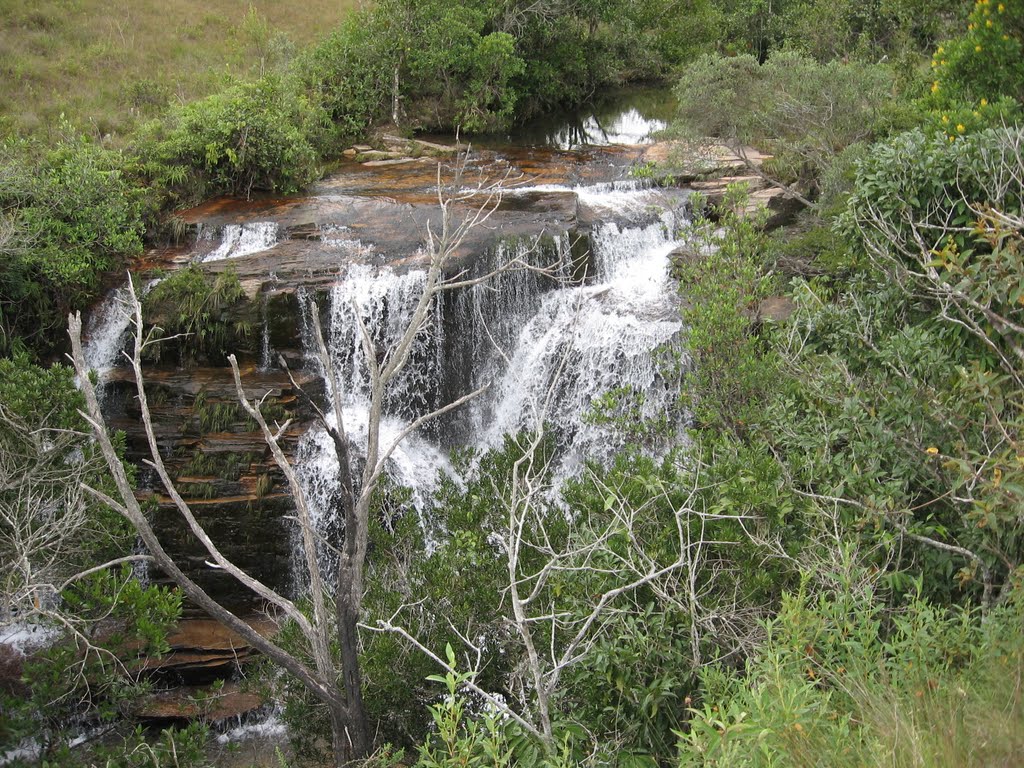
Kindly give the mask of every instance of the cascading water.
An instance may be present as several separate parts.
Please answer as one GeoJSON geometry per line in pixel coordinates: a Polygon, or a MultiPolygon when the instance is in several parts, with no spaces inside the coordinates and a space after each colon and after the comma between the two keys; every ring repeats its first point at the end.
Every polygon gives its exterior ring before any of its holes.
{"type": "MultiPolygon", "coordinates": [[[[218,246],[204,255],[199,259],[204,263],[245,256],[265,251],[274,247],[279,242],[279,225],[274,222],[253,222],[240,225],[226,225],[223,229],[218,246]]],[[[206,238],[205,234],[200,232],[200,242],[206,238]]]]}
{"type": "MultiPolygon", "coordinates": [[[[394,348],[408,325],[425,286],[425,271],[398,273],[386,268],[378,270],[365,264],[351,264],[344,279],[332,289],[325,335],[342,391],[344,427],[355,451],[366,445],[369,418],[370,380],[361,327],[366,329],[380,355],[394,348]]],[[[394,379],[384,404],[385,414],[380,425],[380,446],[385,451],[395,442],[410,420],[431,408],[430,395],[438,390],[437,348],[442,338],[437,306],[430,323],[415,338],[409,361],[394,379]]],[[[338,467],[333,443],[323,426],[315,426],[302,438],[297,458],[300,479],[306,491],[314,521],[321,533],[327,536],[342,522],[337,519],[338,467]]],[[[415,509],[425,510],[435,489],[438,472],[451,471],[446,452],[420,434],[413,434],[403,440],[390,458],[389,477],[397,484],[412,489],[415,509]]],[[[336,426],[333,413],[329,421],[336,426]]]]}
{"type": "Polygon", "coordinates": [[[675,340],[681,328],[675,295],[668,278],[668,255],[678,246],[676,214],[665,210],[650,224],[620,227],[614,223],[600,225],[590,237],[596,281],[547,293],[535,314],[526,320],[496,388],[496,395],[488,407],[478,410],[480,448],[497,446],[505,434],[538,427],[542,422],[552,426],[563,449],[562,471],[567,474],[585,458],[608,459],[621,445],[609,427],[587,417],[604,394],[639,394],[642,398],[640,416],[648,420],[669,407],[674,389],[660,368],[657,351],[675,340]]]}
{"type": "Polygon", "coordinates": [[[87,322],[83,350],[86,364],[99,375],[101,381],[116,365],[125,340],[132,317],[129,306],[131,298],[130,285],[126,282],[110,291],[99,306],[91,313],[87,322]]]}
{"type": "MultiPolygon", "coordinates": [[[[634,419],[652,419],[671,407],[678,386],[660,364],[659,350],[673,346],[681,329],[675,292],[668,275],[669,255],[679,244],[680,216],[659,192],[631,182],[571,189],[595,218],[604,214],[627,222],[598,224],[589,235],[588,275],[580,281],[569,233],[534,240],[522,239],[500,242],[488,259],[477,259],[479,273],[525,259],[536,265],[557,264],[555,276],[535,269],[514,269],[435,303],[431,320],[418,336],[409,361],[390,390],[381,427],[383,447],[388,445],[413,418],[490,382],[490,391],[467,407],[465,413],[448,417],[432,430],[407,437],[390,461],[389,476],[396,484],[412,488],[413,504],[423,520],[441,472],[453,473],[444,446],[466,445],[482,451],[499,446],[504,435],[549,424],[562,451],[557,473],[568,477],[588,459],[607,460],[623,445],[620,431],[589,415],[604,396],[636,396],[634,419]]],[[[328,342],[343,389],[345,427],[356,452],[365,442],[370,382],[359,323],[370,332],[379,355],[392,348],[407,325],[424,287],[425,273],[353,264],[330,295],[328,342]]],[[[337,464],[331,439],[319,426],[303,437],[297,461],[322,534],[337,534],[337,464]]],[[[678,368],[679,355],[670,356],[678,368]]]]}
{"type": "MultiPolygon", "coordinates": [[[[87,366],[96,372],[98,377],[97,396],[102,406],[105,390],[105,383],[111,371],[119,364],[121,353],[125,346],[133,316],[130,284],[126,282],[110,291],[99,306],[91,313],[86,324],[83,352],[87,366]]],[[[159,279],[154,279],[147,282],[139,292],[140,299],[159,283],[159,279]]]]}

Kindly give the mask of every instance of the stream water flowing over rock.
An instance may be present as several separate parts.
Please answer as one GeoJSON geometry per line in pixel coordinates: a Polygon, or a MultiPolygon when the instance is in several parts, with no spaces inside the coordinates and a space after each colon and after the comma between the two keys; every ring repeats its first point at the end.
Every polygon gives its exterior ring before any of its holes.
{"type": "MultiPolygon", "coordinates": [[[[505,271],[487,283],[443,293],[386,402],[381,438],[386,445],[416,417],[488,384],[487,393],[408,436],[390,460],[391,481],[412,489],[412,507],[426,524],[439,473],[455,474],[448,456],[453,448],[470,448],[479,453],[501,445],[504,435],[536,426],[539,408],[558,445],[557,476],[570,477],[588,461],[607,461],[624,443],[618,429],[592,414],[601,398],[640,395],[631,418],[655,418],[674,402],[685,356],[677,349],[681,325],[668,263],[686,216],[686,189],[657,188],[631,177],[629,169],[642,161],[643,145],[615,143],[641,140],[657,124],[630,106],[619,118],[581,121],[569,142],[565,131],[551,130],[543,145],[489,142],[470,154],[459,192],[484,179],[508,178],[498,206],[484,226],[474,229],[460,246],[452,266],[467,276],[481,276],[518,259],[549,271],[519,270],[505,271]]],[[[370,166],[348,161],[301,197],[212,201],[182,215],[194,232],[187,246],[152,254],[149,261],[165,271],[193,263],[210,274],[233,270],[259,313],[248,344],[237,350],[248,395],[262,395],[292,423],[284,436],[325,532],[336,526],[337,466],[330,440],[301,404],[277,357],[285,358],[303,385],[322,392],[326,384],[312,353],[308,301],[315,300],[341,382],[347,432],[356,447],[366,432],[368,379],[358,328],[360,320],[383,350],[399,336],[423,288],[425,231],[439,225],[438,159],[416,157],[404,163],[370,166]]],[[[272,585],[292,585],[290,496],[254,425],[232,412],[233,384],[223,360],[197,360],[182,368],[178,359],[162,359],[146,369],[159,443],[180,487],[212,535],[239,564],[272,585]]],[[[165,492],[143,473],[157,506],[157,524],[178,556],[214,594],[230,603],[246,602],[226,577],[204,566],[205,555],[180,528],[165,492]]],[[[145,449],[129,375],[123,370],[105,371],[107,407],[114,425],[127,433],[129,454],[138,459],[145,449]]],[[[109,368],[126,340],[127,321],[103,307],[94,316],[89,336],[99,368],[109,368]]],[[[676,435],[647,436],[648,449],[657,453],[672,444],[676,435]]],[[[483,197],[462,201],[455,216],[468,216],[483,197]]],[[[450,184],[448,157],[441,161],[441,183],[450,184]]]]}

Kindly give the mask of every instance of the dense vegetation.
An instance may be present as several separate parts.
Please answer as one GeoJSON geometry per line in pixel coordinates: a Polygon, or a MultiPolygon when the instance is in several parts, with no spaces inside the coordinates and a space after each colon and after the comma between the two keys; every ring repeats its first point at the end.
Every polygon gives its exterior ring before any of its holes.
{"type": "MultiPolygon", "coordinates": [[[[217,194],[251,195],[260,192],[294,192],[317,177],[348,143],[365,135],[371,125],[390,118],[403,130],[434,128],[478,131],[497,128],[555,106],[579,104],[607,84],[662,76],[697,46],[707,28],[688,17],[669,24],[670,3],[660,0],[642,2],[510,3],[483,0],[427,3],[387,0],[352,15],[317,44],[298,50],[252,8],[235,33],[235,60],[245,63],[193,95],[213,91],[196,101],[175,102],[168,82],[141,78],[128,84],[134,117],[114,136],[84,126],[91,109],[75,101],[77,124],[66,121],[62,110],[58,128],[18,122],[13,103],[6,107],[11,127],[0,145],[3,190],[0,199],[0,352],[14,345],[45,356],[62,335],[55,332],[69,309],[83,308],[96,299],[104,278],[140,250],[143,233],[153,242],[175,235],[173,210],[217,194]],[[66,247],[73,252],[51,265],[53,254],[66,247]]],[[[57,38],[70,22],[47,7],[12,15],[11,24],[57,38]]],[[[116,112],[117,99],[93,96],[116,112]]],[[[24,56],[8,67],[28,66],[32,59],[24,56]]],[[[195,87],[183,63],[182,79],[195,87]]]]}
{"type": "MultiPolygon", "coordinates": [[[[657,462],[632,449],[563,489],[567,510],[519,493],[545,485],[549,446],[542,435],[521,435],[486,457],[457,457],[477,470],[465,487],[444,483],[437,502],[439,536],[428,559],[416,520],[391,517],[404,492],[391,487],[379,498],[366,609],[376,618],[393,616],[400,602],[434,607],[400,616],[434,661],[392,632],[366,634],[362,662],[383,765],[403,746],[425,766],[542,764],[648,766],[1012,765],[1024,751],[1024,584],[1024,446],[1024,128],[1024,7],[1019,0],[952,3],[935,0],[697,0],[683,12],[669,0],[534,2],[380,0],[304,51],[262,58],[259,70],[197,101],[164,109],[110,146],[66,125],[57,138],[7,136],[0,150],[0,325],[1,509],[18,509],[22,495],[10,478],[41,477],[37,498],[60,498],[60,472],[95,472],[89,452],[64,439],[83,429],[67,369],[37,366],[60,341],[64,314],[93,300],[106,274],[139,252],[145,235],[167,232],[167,212],[202,195],[296,189],[313,179],[342,146],[388,118],[407,128],[489,129],[559,104],[582,102],[608,82],[670,76],[680,82],[677,137],[715,139],[772,153],[761,173],[806,204],[796,225],[767,234],[737,187],[691,222],[692,254],[676,265],[693,368],[684,377],[678,412],[692,415],[688,445],[657,462]],[[783,293],[794,303],[786,321],[763,321],[755,309],[766,296],[783,293]],[[502,701],[483,703],[479,690],[501,692],[502,701]]],[[[159,649],[162,628],[178,610],[175,595],[140,590],[122,573],[59,586],[76,634],[25,670],[32,697],[9,674],[0,737],[45,727],[48,739],[76,712],[46,707],[48,700],[100,708],[97,721],[111,720],[132,691],[104,651],[130,637],[159,649]],[[116,606],[129,620],[101,642],[85,643],[116,606]]],[[[223,356],[232,341],[219,312],[240,298],[237,283],[205,285],[197,271],[184,271],[146,302],[173,332],[203,330],[208,348],[223,356]]],[[[85,526],[71,558],[96,562],[125,551],[124,534],[92,498],[60,500],[85,526]]],[[[321,749],[325,714],[300,686],[279,682],[302,758],[321,749]]],[[[110,764],[161,765],[162,754],[128,738],[110,764]]],[[[638,439],[661,424],[637,424],[626,407],[617,424],[638,439]]],[[[21,604],[33,605],[32,578],[15,575],[21,604]]],[[[17,529],[5,518],[0,545],[15,551],[17,529]]],[[[54,736],[49,758],[72,764],[54,736]]]]}

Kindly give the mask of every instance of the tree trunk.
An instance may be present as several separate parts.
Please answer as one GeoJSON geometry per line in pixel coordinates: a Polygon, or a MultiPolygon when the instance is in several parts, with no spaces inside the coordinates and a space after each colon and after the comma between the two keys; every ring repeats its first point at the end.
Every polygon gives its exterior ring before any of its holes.
{"type": "MultiPolygon", "coordinates": [[[[348,711],[346,721],[342,730],[335,728],[335,734],[342,734],[346,737],[353,757],[360,758],[368,756],[370,748],[370,739],[368,721],[362,696],[357,624],[359,620],[359,608],[351,605],[346,593],[340,591],[337,602],[337,628],[341,659],[342,676],[348,711]]],[[[348,569],[342,568],[343,573],[348,569]]]]}

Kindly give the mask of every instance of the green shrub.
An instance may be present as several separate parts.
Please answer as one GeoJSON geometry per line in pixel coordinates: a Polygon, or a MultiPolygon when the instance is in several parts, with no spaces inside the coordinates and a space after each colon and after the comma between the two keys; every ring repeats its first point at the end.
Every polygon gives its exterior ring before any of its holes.
{"type": "Polygon", "coordinates": [[[124,161],[120,153],[102,148],[64,126],[62,136],[51,149],[10,141],[0,144],[0,245],[0,352],[6,352],[17,342],[42,351],[55,343],[53,331],[64,326],[67,311],[83,308],[96,299],[105,275],[124,266],[127,258],[142,252],[141,197],[121,173],[124,161]]]}
{"type": "Polygon", "coordinates": [[[763,66],[753,56],[723,57],[705,56],[688,66],[675,90],[680,103],[677,129],[692,137],[719,137],[726,142],[763,148],[772,154],[771,174],[787,183],[799,182],[800,187],[814,191],[821,176],[841,151],[854,144],[886,134],[898,116],[893,113],[893,74],[887,67],[856,62],[821,64],[802,54],[786,52],[773,54],[763,66]]]}
{"type": "Polygon", "coordinates": [[[302,82],[326,113],[332,125],[333,141],[344,142],[359,138],[383,110],[390,94],[394,56],[376,31],[368,14],[360,13],[352,16],[323,40],[304,54],[298,66],[302,82]]]}
{"type": "Polygon", "coordinates": [[[137,150],[143,171],[187,200],[193,201],[205,195],[225,193],[249,197],[254,191],[295,192],[318,175],[318,155],[313,143],[327,116],[299,91],[294,79],[268,75],[254,82],[235,85],[222,92],[172,111],[166,125],[152,125],[137,150]]]}
{"type": "Polygon", "coordinates": [[[803,593],[788,597],[777,619],[768,624],[768,641],[742,675],[713,667],[703,673],[705,701],[694,709],[689,730],[679,733],[680,766],[855,766],[887,764],[897,766],[983,766],[1011,764],[1021,749],[1024,714],[1018,684],[1024,665],[1019,592],[1015,590],[1005,605],[983,623],[975,613],[946,610],[916,599],[886,618],[884,603],[873,593],[823,593],[811,600],[803,593]]]}
{"type": "Polygon", "coordinates": [[[957,105],[965,105],[977,110],[984,105],[993,104],[1005,97],[1019,104],[1024,103],[1024,7],[1020,0],[977,0],[968,17],[966,31],[958,37],[947,41],[937,48],[932,60],[933,78],[930,103],[938,110],[946,110],[957,105]]]}
{"type": "MultiPolygon", "coordinates": [[[[192,360],[197,353],[219,360],[224,359],[251,335],[254,327],[256,308],[248,300],[234,271],[209,274],[194,264],[172,273],[143,298],[143,316],[147,325],[155,326],[157,337],[186,336],[188,341],[177,344],[182,360],[192,360]]],[[[163,349],[170,341],[148,348],[158,360],[163,349]]]]}
{"type": "Polygon", "coordinates": [[[766,241],[762,231],[763,217],[744,215],[744,209],[749,198],[745,185],[730,186],[722,203],[714,208],[711,216],[698,214],[689,228],[690,251],[675,263],[674,272],[684,298],[683,319],[687,329],[685,342],[693,363],[684,380],[684,400],[700,427],[745,432],[748,425],[756,422],[765,388],[772,375],[770,362],[761,354],[763,345],[755,333],[757,304],[768,294],[769,282],[763,274],[762,265],[766,241]]]}

